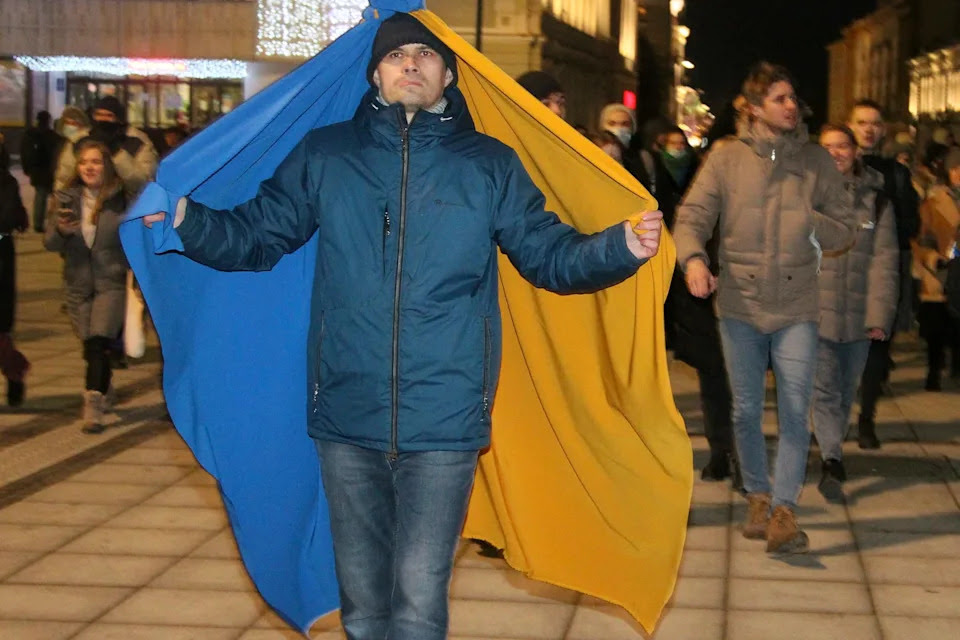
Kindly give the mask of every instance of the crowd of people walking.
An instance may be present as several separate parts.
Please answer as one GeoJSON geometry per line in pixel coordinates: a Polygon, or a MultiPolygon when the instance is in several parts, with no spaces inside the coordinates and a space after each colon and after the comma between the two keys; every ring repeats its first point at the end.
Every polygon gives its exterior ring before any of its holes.
{"type": "MultiPolygon", "coordinates": [[[[728,131],[711,132],[708,150],[692,148],[682,128],[663,125],[651,135],[639,131],[634,110],[615,102],[601,109],[594,128],[581,130],[655,195],[677,245],[677,265],[665,311],[668,348],[697,371],[709,458],[700,475],[711,482],[730,478],[749,503],[742,535],[765,540],[768,552],[803,552],[810,542],[795,518],[813,432],[822,464],[818,488],[829,501],[843,501],[843,449],[855,400],[860,399],[855,438],[862,449],[879,448],[875,413],[893,364],[890,351],[896,333],[918,328],[927,346],[926,392],[940,392],[946,366],[951,378],[960,378],[960,323],[958,319],[960,212],[960,149],[948,131],[939,130],[921,154],[904,134],[887,141],[883,109],[869,99],[855,103],[846,122],[827,123],[815,139],[807,129],[795,80],[786,68],[763,62],[751,69],[733,106],[734,122],[728,131]],[[779,432],[772,474],[762,424],[768,369],[775,377],[779,432]]],[[[127,207],[154,176],[159,156],[149,136],[126,123],[125,108],[109,95],[88,111],[68,106],[53,126],[51,114],[42,111],[23,139],[19,159],[36,195],[26,208],[9,169],[9,150],[0,139],[0,362],[10,406],[22,403],[28,362],[11,339],[15,293],[14,233],[31,229],[44,234],[44,247],[62,255],[66,310],[82,346],[86,369],[83,397],[83,431],[100,434],[110,422],[112,364],[126,351],[142,354],[142,306],[117,233],[127,207]]],[[[566,117],[566,93],[550,74],[535,70],[517,81],[561,119],[566,117]]],[[[183,132],[169,132],[168,145],[182,143],[183,132]]]]}

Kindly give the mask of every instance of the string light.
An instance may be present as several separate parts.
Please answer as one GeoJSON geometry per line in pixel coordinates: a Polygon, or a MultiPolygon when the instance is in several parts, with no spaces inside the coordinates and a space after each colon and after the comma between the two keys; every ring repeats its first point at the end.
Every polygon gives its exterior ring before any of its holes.
{"type": "Polygon", "coordinates": [[[368,0],[258,0],[258,28],[257,55],[267,57],[292,57],[305,58],[313,56],[359,21],[363,10],[369,4],[368,0]]]}
{"type": "Polygon", "coordinates": [[[109,57],[104,58],[65,56],[33,57],[29,56],[16,56],[15,61],[35,71],[48,72],[82,72],[116,76],[171,76],[181,78],[206,79],[241,79],[247,76],[246,63],[236,60],[212,59],[150,59],[109,57]]]}

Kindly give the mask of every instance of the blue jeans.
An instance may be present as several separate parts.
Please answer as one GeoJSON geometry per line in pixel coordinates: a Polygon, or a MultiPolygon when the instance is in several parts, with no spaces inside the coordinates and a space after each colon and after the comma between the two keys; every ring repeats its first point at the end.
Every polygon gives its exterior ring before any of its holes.
{"type": "Polygon", "coordinates": [[[771,333],[763,333],[747,322],[721,317],[719,324],[725,361],[733,394],[733,421],[735,438],[742,471],[744,491],[748,493],[771,493],[767,461],[767,452],[762,426],[767,364],[772,363],[776,381],[779,436],[772,494],[773,507],[785,505],[794,509],[803,487],[810,441],[808,418],[812,393],[818,338],[817,324],[813,322],[798,323],[771,333]]]}
{"type": "Polygon", "coordinates": [[[316,441],[325,493],[328,498],[336,571],[340,591],[342,624],[349,640],[444,640],[448,625],[448,594],[454,556],[465,517],[478,459],[478,451],[436,451],[401,453],[395,460],[382,452],[329,441],[316,441]]]}
{"type": "Polygon", "coordinates": [[[871,344],[868,339],[845,343],[838,343],[820,338],[819,342],[813,401],[813,422],[814,430],[823,460],[842,460],[842,444],[846,434],[851,409],[860,379],[866,363],[871,344]]]}

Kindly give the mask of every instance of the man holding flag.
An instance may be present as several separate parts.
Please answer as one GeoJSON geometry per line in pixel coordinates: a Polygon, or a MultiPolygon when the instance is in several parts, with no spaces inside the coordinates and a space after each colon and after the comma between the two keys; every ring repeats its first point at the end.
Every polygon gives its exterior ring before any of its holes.
{"type": "MultiPolygon", "coordinates": [[[[228,211],[217,211],[182,197],[173,222],[187,257],[219,270],[268,270],[316,233],[319,239],[308,342],[308,432],[316,443],[329,508],[343,625],[349,638],[445,638],[447,627],[447,589],[480,451],[489,445],[492,402],[500,365],[500,315],[497,296],[497,246],[532,284],[559,293],[592,292],[625,280],[659,249],[661,214],[654,212],[585,236],[544,210],[544,199],[511,149],[476,131],[457,83],[456,56],[417,19],[400,12],[384,22],[376,35],[367,75],[372,86],[350,121],[313,130],[297,145],[253,199],[228,211]]],[[[143,218],[148,226],[163,220],[163,211],[143,218]]]]}

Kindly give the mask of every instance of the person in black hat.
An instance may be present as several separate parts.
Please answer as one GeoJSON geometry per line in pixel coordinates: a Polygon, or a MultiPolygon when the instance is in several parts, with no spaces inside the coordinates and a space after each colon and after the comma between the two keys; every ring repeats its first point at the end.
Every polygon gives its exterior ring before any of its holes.
{"type": "MultiPolygon", "coordinates": [[[[123,182],[123,187],[128,200],[132,202],[149,181],[154,179],[158,161],[158,155],[152,142],[144,132],[127,124],[126,111],[121,102],[114,96],[103,96],[93,107],[91,128],[89,136],[105,144],[111,152],[113,162],[118,175],[123,182]]],[[[55,190],[63,189],[75,173],[75,163],[73,143],[68,141],[61,150],[55,177],[55,190]]]]}
{"type": "Polygon", "coordinates": [[[516,79],[520,85],[562,119],[566,119],[566,92],[556,79],[549,73],[539,70],[535,70],[523,74],[516,79]]]}
{"type": "MultiPolygon", "coordinates": [[[[501,340],[497,248],[503,251],[526,279],[538,286],[563,293],[593,292],[627,279],[659,249],[661,214],[649,212],[637,226],[626,220],[594,235],[581,234],[544,209],[545,201],[512,148],[476,131],[463,94],[457,88],[457,61],[452,51],[416,19],[401,12],[383,22],[374,41],[367,77],[372,85],[351,120],[310,131],[251,200],[229,211],[216,211],[184,197],[177,205],[173,224],[187,257],[219,270],[267,270],[317,233],[318,247],[307,354],[308,432],[315,442],[329,510],[343,626],[349,640],[381,638],[439,640],[446,637],[448,586],[480,452],[490,444],[491,415],[499,370],[501,340]]],[[[166,211],[143,217],[147,227],[165,218],[166,211]]]]}

